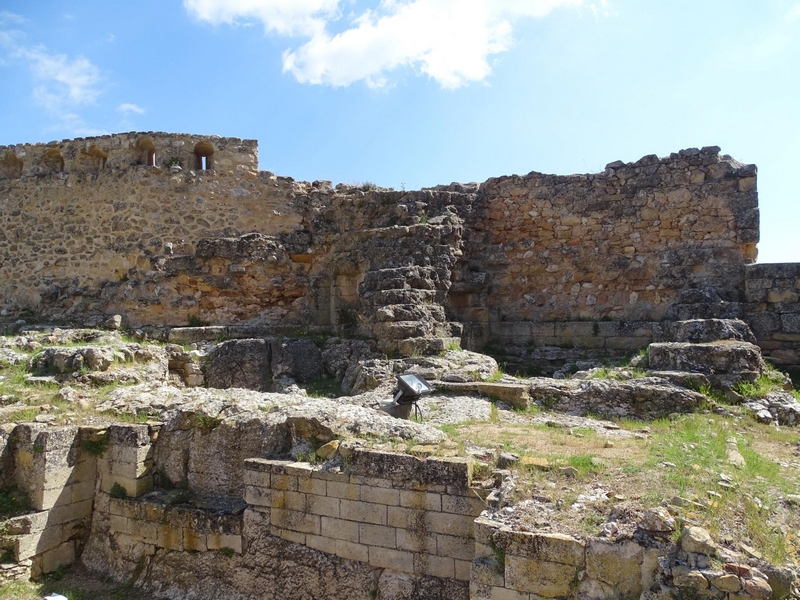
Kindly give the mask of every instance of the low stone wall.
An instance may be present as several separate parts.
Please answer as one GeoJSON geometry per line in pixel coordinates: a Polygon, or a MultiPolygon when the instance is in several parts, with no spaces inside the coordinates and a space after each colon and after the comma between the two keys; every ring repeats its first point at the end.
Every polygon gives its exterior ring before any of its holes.
{"type": "Polygon", "coordinates": [[[0,580],[42,575],[74,562],[81,552],[88,536],[95,493],[96,458],[87,447],[96,432],[92,428],[62,427],[23,424],[15,427],[10,433],[3,451],[9,458],[3,484],[12,487],[29,501],[32,512],[0,522],[0,554],[3,548],[10,549],[17,564],[15,568],[0,569],[0,580]]]}
{"type": "Polygon", "coordinates": [[[473,600],[538,600],[542,598],[578,597],[587,600],[611,598],[636,598],[653,585],[658,567],[658,558],[664,550],[645,548],[630,540],[615,543],[599,540],[585,541],[557,533],[535,533],[512,531],[488,519],[480,518],[475,521],[476,557],[473,563],[470,596],[473,600]]]}
{"type": "Polygon", "coordinates": [[[486,506],[469,486],[468,464],[465,460],[427,459],[423,461],[411,456],[372,452],[355,451],[348,472],[330,473],[317,470],[306,464],[256,459],[246,461],[245,479],[249,518],[269,522],[272,535],[344,558],[364,562],[375,568],[387,568],[407,574],[469,581],[471,561],[474,555],[473,538],[473,520],[486,506]]]}

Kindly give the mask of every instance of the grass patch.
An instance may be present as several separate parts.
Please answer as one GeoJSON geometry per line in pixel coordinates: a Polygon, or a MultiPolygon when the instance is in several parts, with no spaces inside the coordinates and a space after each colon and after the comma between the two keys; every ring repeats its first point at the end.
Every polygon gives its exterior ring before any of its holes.
{"type": "Polygon", "coordinates": [[[783,391],[784,378],[782,373],[773,370],[769,370],[763,374],[754,382],[741,382],[734,387],[734,390],[746,398],[763,398],[769,393],[775,391],[783,391]]]}
{"type": "Polygon", "coordinates": [[[97,457],[102,457],[106,452],[108,445],[108,438],[105,436],[97,440],[92,440],[84,439],[80,441],[80,449],[92,456],[97,457]]]}
{"type": "Polygon", "coordinates": [[[0,521],[5,520],[11,517],[25,512],[30,509],[30,502],[27,496],[15,487],[0,489],[0,521]]]}
{"type": "Polygon", "coordinates": [[[321,378],[312,381],[307,384],[305,388],[308,395],[313,398],[329,398],[332,394],[335,398],[342,394],[340,382],[332,378],[321,378]]]}

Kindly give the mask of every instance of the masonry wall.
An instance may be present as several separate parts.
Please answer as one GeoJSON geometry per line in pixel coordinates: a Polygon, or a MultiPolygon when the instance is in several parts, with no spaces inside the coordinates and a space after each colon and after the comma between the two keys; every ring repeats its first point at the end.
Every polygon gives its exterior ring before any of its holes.
{"type": "Polygon", "coordinates": [[[462,280],[454,284],[451,301],[464,322],[482,323],[484,340],[502,335],[509,324],[583,320],[606,321],[658,321],[665,317],[683,289],[703,287],[715,290],[726,301],[740,301],[743,294],[744,266],[756,261],[759,232],[755,165],[741,165],[712,147],[686,150],[662,159],[649,155],[632,164],[610,163],[602,174],[561,177],[536,173],[491,179],[482,185],[483,212],[472,224],[473,233],[466,247],[462,280]]]}
{"type": "Polygon", "coordinates": [[[486,507],[469,485],[468,464],[463,460],[421,460],[408,456],[357,451],[347,472],[329,473],[316,470],[307,465],[257,459],[246,460],[246,500],[254,517],[269,523],[272,535],[347,559],[360,561],[379,569],[387,568],[419,577],[426,576],[469,581],[471,561],[474,555],[473,520],[486,507]],[[384,476],[372,476],[365,474],[379,472],[384,476]]]}
{"type": "MultiPolygon", "coordinates": [[[[797,363],[794,341],[774,337],[790,335],[797,302],[767,302],[769,309],[747,308],[759,293],[745,283],[746,271],[756,260],[759,223],[755,165],[743,165],[712,147],[684,150],[664,158],[647,156],[634,163],[611,162],[601,174],[560,176],[535,173],[491,179],[482,184],[441,186],[413,193],[317,182],[301,183],[257,170],[257,144],[252,140],[149,132],[0,148],[0,311],[10,317],[31,313],[92,323],[112,314],[122,314],[126,327],[157,326],[254,324],[375,337],[392,353],[434,352],[460,336],[464,347],[482,350],[488,343],[513,349],[519,359],[544,360],[558,347],[624,353],[647,345],[649,322],[707,316],[693,294],[726,307],[731,316],[754,317],[754,327],[764,331],[765,350],[786,364],[797,363]]],[[[779,287],[792,278],[765,276],[779,287]]]]}
{"type": "Polygon", "coordinates": [[[766,358],[778,367],[800,371],[800,263],[775,263],[749,266],[746,271],[746,305],[743,317],[751,327],[766,358]]]}

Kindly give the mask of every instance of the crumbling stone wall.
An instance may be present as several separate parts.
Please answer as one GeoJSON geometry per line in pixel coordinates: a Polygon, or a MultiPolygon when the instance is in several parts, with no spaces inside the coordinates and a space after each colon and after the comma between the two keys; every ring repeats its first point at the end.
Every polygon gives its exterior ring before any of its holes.
{"type": "Polygon", "coordinates": [[[491,179],[482,184],[454,184],[413,192],[295,181],[258,170],[256,141],[150,132],[0,148],[0,303],[9,317],[30,311],[44,316],[99,322],[104,315],[122,314],[127,326],[229,325],[244,324],[331,331],[377,339],[385,352],[404,354],[438,352],[459,340],[471,350],[493,343],[524,360],[551,362],[558,346],[623,353],[645,346],[655,321],[712,316],[754,318],[770,330],[767,346],[793,360],[796,349],[774,336],[789,334],[795,302],[779,302],[780,326],[747,307],[756,292],[745,285],[746,268],[755,262],[759,232],[755,165],[742,165],[713,147],[684,150],[664,158],[647,156],[634,163],[611,162],[603,173],[560,177],[535,173],[491,179]]]}

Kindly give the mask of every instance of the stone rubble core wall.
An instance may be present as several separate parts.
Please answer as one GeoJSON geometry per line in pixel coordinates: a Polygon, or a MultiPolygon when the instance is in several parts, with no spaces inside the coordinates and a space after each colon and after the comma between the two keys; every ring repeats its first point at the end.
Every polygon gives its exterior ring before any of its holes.
{"type": "MultiPolygon", "coordinates": [[[[299,182],[257,170],[257,143],[251,140],[149,132],[0,148],[0,304],[9,317],[30,311],[46,317],[90,321],[120,313],[126,326],[178,326],[193,322],[224,326],[248,324],[371,337],[388,354],[434,353],[460,341],[466,349],[508,345],[509,355],[544,363],[572,348],[621,354],[647,345],[649,322],[713,316],[764,318],[746,280],[768,265],[756,265],[759,219],[755,165],[742,165],[714,147],[684,150],[664,158],[649,155],[633,163],[612,162],[599,174],[560,176],[533,173],[490,179],[482,184],[454,184],[418,191],[391,191],[378,188],[299,182]],[[206,170],[197,170],[201,155],[206,155],[206,170]]],[[[798,353],[775,335],[792,335],[798,303],[783,300],[766,340],[777,360],[792,362],[798,353]]]]}

